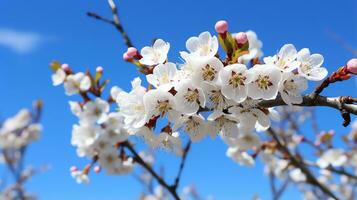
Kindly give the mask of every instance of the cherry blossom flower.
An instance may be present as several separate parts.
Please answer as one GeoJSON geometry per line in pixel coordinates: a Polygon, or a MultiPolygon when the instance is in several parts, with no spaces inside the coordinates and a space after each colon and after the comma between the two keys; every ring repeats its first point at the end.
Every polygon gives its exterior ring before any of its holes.
{"type": "Polygon", "coordinates": [[[339,167],[344,165],[347,161],[347,157],[345,154],[342,149],[330,149],[326,151],[322,154],[322,155],[316,162],[317,165],[321,168],[326,168],[330,165],[334,167],[339,167]]]}
{"type": "Polygon", "coordinates": [[[263,130],[265,130],[270,127],[270,121],[269,116],[256,106],[258,102],[258,101],[250,99],[247,99],[247,100],[238,105],[234,106],[229,109],[229,112],[233,114],[239,121],[240,122],[239,129],[242,133],[249,133],[253,131],[251,130],[258,126],[263,130]]]}
{"type": "Polygon", "coordinates": [[[185,132],[190,136],[190,138],[193,142],[198,141],[202,139],[206,136],[209,131],[211,127],[206,123],[204,118],[202,115],[198,114],[199,115],[184,115],[178,118],[176,122],[173,127],[173,131],[175,131],[182,127],[185,132]]]}
{"type": "Polygon", "coordinates": [[[141,49],[141,54],[142,58],[139,61],[141,64],[150,66],[164,63],[166,61],[168,52],[170,48],[170,44],[161,39],[156,39],[152,47],[149,47],[147,46],[141,49]]]}
{"type": "Polygon", "coordinates": [[[290,44],[285,44],[280,50],[277,55],[275,55],[272,57],[266,57],[264,58],[264,62],[267,64],[274,65],[280,69],[282,71],[286,72],[290,72],[297,68],[299,65],[300,64],[296,61],[297,55],[297,51],[294,45],[290,44]]]}
{"type": "Polygon", "coordinates": [[[75,74],[68,75],[64,84],[65,90],[67,95],[72,95],[76,94],[80,92],[87,91],[91,86],[91,81],[89,77],[83,73],[81,72],[79,72],[75,74]]]}
{"type": "Polygon", "coordinates": [[[213,36],[208,32],[203,32],[197,37],[190,37],[186,42],[186,47],[190,53],[190,55],[197,59],[207,60],[215,56],[218,50],[218,41],[216,36],[211,37],[213,36]]]}
{"type": "Polygon", "coordinates": [[[252,74],[248,73],[246,66],[242,64],[233,64],[225,67],[221,70],[219,76],[221,81],[222,91],[223,94],[226,98],[231,99],[239,103],[245,100],[246,99],[248,90],[247,85],[250,81],[251,83],[252,74]]]}
{"type": "Polygon", "coordinates": [[[179,137],[179,132],[168,133],[166,132],[161,132],[158,137],[157,139],[158,141],[158,146],[156,147],[164,149],[168,151],[176,153],[177,155],[181,155],[182,151],[182,143],[180,138],[179,137]]]}
{"type": "Polygon", "coordinates": [[[291,179],[296,182],[304,182],[306,181],[306,177],[304,173],[300,170],[302,169],[297,168],[292,170],[289,173],[291,179]]]}
{"type": "Polygon", "coordinates": [[[201,88],[195,87],[191,82],[187,81],[182,81],[176,85],[175,89],[177,92],[174,99],[175,101],[175,109],[185,114],[191,115],[197,112],[199,108],[200,107],[204,107],[206,102],[204,94],[201,88]]]}
{"type": "Polygon", "coordinates": [[[222,112],[214,112],[208,118],[211,122],[212,128],[209,133],[211,136],[212,138],[213,136],[213,134],[217,134],[220,133],[224,136],[226,137],[230,137],[234,138],[238,136],[238,129],[237,125],[238,121],[236,118],[231,115],[226,114],[222,112]]]}
{"type": "Polygon", "coordinates": [[[302,98],[301,92],[302,92],[307,89],[308,85],[307,86],[307,81],[305,78],[295,74],[291,73],[284,73],[282,79],[279,89],[279,92],[281,96],[285,103],[289,105],[302,103],[303,99],[302,98]]]}
{"type": "Polygon", "coordinates": [[[95,125],[83,124],[79,124],[81,125],[74,125],[72,130],[72,134],[71,143],[73,146],[77,146],[77,152],[78,156],[82,157],[86,155],[90,155],[92,152],[91,146],[92,147],[98,137],[102,134],[103,130],[99,126],[95,125]]]}
{"type": "Polygon", "coordinates": [[[138,127],[139,128],[143,126],[146,122],[146,112],[144,104],[143,98],[146,93],[146,89],[145,88],[141,86],[141,82],[140,78],[135,78],[132,82],[132,89],[130,93],[124,92],[125,91],[120,92],[117,96],[116,101],[119,106],[119,112],[123,117],[124,115],[124,122],[127,126],[128,127],[133,127],[128,129],[131,132],[136,132],[138,127]]]}
{"type": "Polygon", "coordinates": [[[65,81],[66,77],[66,75],[65,71],[61,68],[59,68],[59,70],[58,68],[54,74],[53,74],[51,78],[52,78],[53,86],[57,86],[61,84],[65,81]]]}
{"type": "Polygon", "coordinates": [[[175,99],[173,95],[167,91],[166,91],[159,88],[157,89],[150,90],[144,95],[143,99],[146,113],[146,122],[155,117],[163,116],[166,115],[169,120],[172,121],[176,119],[178,115],[178,111],[174,110],[176,108],[175,99]]]}
{"type": "Polygon", "coordinates": [[[323,56],[319,54],[312,54],[311,56],[309,49],[307,48],[303,48],[298,52],[297,57],[297,61],[299,62],[299,66],[298,71],[300,75],[305,77],[307,79],[313,81],[319,81],[323,79],[327,76],[328,72],[326,68],[321,67],[322,64],[324,60],[323,56]]]}
{"type": "Polygon", "coordinates": [[[198,66],[197,65],[193,71],[193,75],[192,79],[195,83],[195,84],[199,85],[204,82],[215,83],[217,80],[219,71],[223,68],[223,64],[222,63],[218,58],[213,57],[209,59],[208,62],[198,66]]]}
{"type": "Polygon", "coordinates": [[[88,174],[84,173],[81,171],[72,171],[71,174],[71,176],[75,179],[78,184],[89,184],[90,182],[90,180],[88,174]]]}
{"type": "Polygon", "coordinates": [[[158,65],[154,68],[153,73],[154,74],[150,74],[146,75],[147,81],[156,88],[162,87],[161,88],[164,90],[170,90],[173,85],[173,84],[177,71],[176,65],[173,63],[167,62],[169,63],[161,64],[158,65]]]}
{"type": "Polygon", "coordinates": [[[239,149],[235,147],[229,147],[226,153],[227,157],[231,158],[234,161],[243,166],[253,166],[255,165],[255,161],[254,160],[249,154],[244,151],[242,151],[239,149]]]}
{"type": "Polygon", "coordinates": [[[250,68],[250,73],[253,74],[250,84],[248,84],[248,96],[254,99],[264,99],[266,100],[273,99],[277,96],[279,87],[279,84],[281,80],[281,72],[273,65],[255,65],[251,70],[250,68]]]}
{"type": "Polygon", "coordinates": [[[83,107],[83,112],[82,112],[80,117],[81,119],[84,123],[89,122],[89,123],[96,122],[100,124],[101,124],[106,121],[108,116],[107,114],[109,111],[109,106],[108,102],[100,98],[96,98],[94,101],[90,101],[86,103],[83,107]]]}

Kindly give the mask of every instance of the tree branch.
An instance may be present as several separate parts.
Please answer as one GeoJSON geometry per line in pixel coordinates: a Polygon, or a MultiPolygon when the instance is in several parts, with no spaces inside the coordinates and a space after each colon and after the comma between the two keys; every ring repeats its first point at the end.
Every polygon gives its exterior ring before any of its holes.
{"type": "Polygon", "coordinates": [[[172,187],[176,189],[179,185],[180,180],[184,166],[185,166],[187,155],[190,149],[191,145],[191,139],[187,144],[185,148],[184,149],[181,162],[180,164],[178,173],[175,179],[175,181],[172,187]]]}
{"type": "Polygon", "coordinates": [[[180,200],[180,198],[177,193],[175,188],[166,183],[166,181],[153,170],[151,166],[146,163],[140,156],[133,147],[128,141],[125,141],[122,145],[126,147],[132,153],[134,157],[134,160],[148,171],[158,182],[161,185],[173,196],[175,200],[180,200]]]}
{"type": "Polygon", "coordinates": [[[272,137],[276,142],[279,150],[283,152],[282,153],[287,155],[292,165],[300,169],[302,173],[306,176],[308,183],[317,187],[323,192],[327,195],[334,199],[338,199],[329,189],[318,181],[309,169],[294,156],[289,150],[280,140],[278,137],[277,133],[271,128],[270,127],[267,131],[272,137]]]}
{"type": "Polygon", "coordinates": [[[123,39],[126,46],[128,47],[132,47],[134,46],[125,30],[124,29],[121,23],[119,18],[118,11],[117,7],[113,0],[108,0],[108,3],[110,7],[112,12],[112,16],[113,20],[110,20],[103,17],[93,12],[88,12],[87,14],[88,16],[93,18],[110,24],[114,26],[120,33],[123,39]]]}

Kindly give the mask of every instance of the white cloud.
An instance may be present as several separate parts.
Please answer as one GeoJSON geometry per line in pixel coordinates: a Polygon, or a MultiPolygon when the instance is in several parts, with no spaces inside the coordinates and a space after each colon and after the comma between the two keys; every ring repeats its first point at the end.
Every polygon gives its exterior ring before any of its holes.
{"type": "Polygon", "coordinates": [[[21,32],[16,30],[8,29],[1,29],[0,27],[0,46],[3,46],[9,48],[15,52],[18,53],[22,54],[29,53],[36,49],[39,45],[42,42],[43,38],[40,34],[32,32],[21,32]]]}

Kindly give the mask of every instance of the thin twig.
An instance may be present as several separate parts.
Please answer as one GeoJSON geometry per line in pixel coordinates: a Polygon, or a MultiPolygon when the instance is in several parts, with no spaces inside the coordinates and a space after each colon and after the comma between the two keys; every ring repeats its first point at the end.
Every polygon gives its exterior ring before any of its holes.
{"type": "Polygon", "coordinates": [[[183,169],[185,165],[187,156],[191,146],[191,139],[187,144],[183,151],[183,153],[178,173],[175,179],[175,181],[172,187],[176,189],[179,185],[179,184],[183,170],[183,169]]]}
{"type": "Polygon", "coordinates": [[[289,160],[290,160],[291,164],[300,169],[302,173],[304,173],[307,179],[308,183],[317,187],[323,192],[327,195],[334,199],[338,199],[329,189],[318,181],[309,169],[294,156],[285,145],[281,143],[280,139],[278,137],[277,133],[271,128],[270,127],[267,131],[272,137],[276,142],[278,147],[282,152],[283,153],[287,155],[289,160]]]}
{"type": "Polygon", "coordinates": [[[173,196],[175,200],[180,200],[180,198],[175,189],[171,186],[153,170],[153,168],[143,160],[133,147],[128,141],[127,141],[123,143],[123,146],[127,147],[128,150],[133,154],[134,158],[134,160],[148,171],[158,182],[161,185],[173,196]]]}
{"type": "Polygon", "coordinates": [[[87,15],[90,17],[94,17],[92,18],[97,19],[103,21],[112,25],[119,31],[123,39],[126,46],[128,47],[132,47],[134,46],[131,40],[123,27],[119,18],[118,10],[116,5],[114,1],[112,0],[108,0],[108,3],[110,7],[112,12],[112,16],[113,20],[110,20],[103,17],[93,12],[87,12],[87,15]]]}

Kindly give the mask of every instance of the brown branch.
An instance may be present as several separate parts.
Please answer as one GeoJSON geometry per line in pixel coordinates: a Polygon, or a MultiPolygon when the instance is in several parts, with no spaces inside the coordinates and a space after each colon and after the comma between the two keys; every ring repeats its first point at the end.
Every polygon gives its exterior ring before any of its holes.
{"type": "Polygon", "coordinates": [[[108,3],[110,7],[112,12],[112,16],[113,20],[110,20],[103,17],[93,12],[87,12],[87,14],[89,17],[93,17],[95,19],[100,20],[104,22],[108,23],[114,26],[120,33],[123,39],[126,46],[128,47],[132,47],[134,46],[126,31],[124,29],[121,23],[119,18],[118,11],[117,7],[113,0],[108,0],[108,3]]]}
{"type": "Polygon", "coordinates": [[[179,168],[178,174],[177,175],[175,179],[175,181],[172,187],[176,189],[179,185],[179,184],[183,170],[184,167],[186,162],[187,156],[191,146],[191,139],[187,144],[185,148],[184,149],[181,161],[179,168]]]}
{"type": "MultiPolygon", "coordinates": [[[[293,104],[296,106],[307,106],[305,107],[314,106],[318,106],[329,107],[334,108],[340,111],[343,118],[344,119],[343,126],[347,126],[350,122],[350,116],[348,115],[352,114],[357,115],[357,105],[352,103],[357,102],[355,98],[350,97],[346,96],[338,97],[330,97],[310,95],[305,95],[307,96],[303,96],[303,102],[299,104],[293,104]]],[[[267,108],[272,107],[287,105],[280,96],[277,96],[277,98],[272,100],[264,100],[258,103],[258,106],[267,108]]]]}
{"type": "Polygon", "coordinates": [[[337,200],[338,198],[324,185],[319,182],[309,169],[294,156],[289,150],[280,140],[278,137],[277,133],[271,128],[270,127],[267,131],[272,137],[276,142],[279,150],[284,154],[288,156],[288,158],[293,166],[300,169],[302,173],[306,176],[308,184],[309,183],[317,187],[318,188],[327,195],[332,198],[337,200]]]}
{"type": "Polygon", "coordinates": [[[122,144],[124,146],[133,154],[134,158],[135,161],[144,168],[157,180],[159,184],[165,188],[174,198],[176,200],[180,200],[180,198],[176,191],[176,188],[174,188],[167,183],[166,182],[165,180],[154,171],[152,167],[143,160],[133,147],[128,141],[127,141],[122,144]]]}

